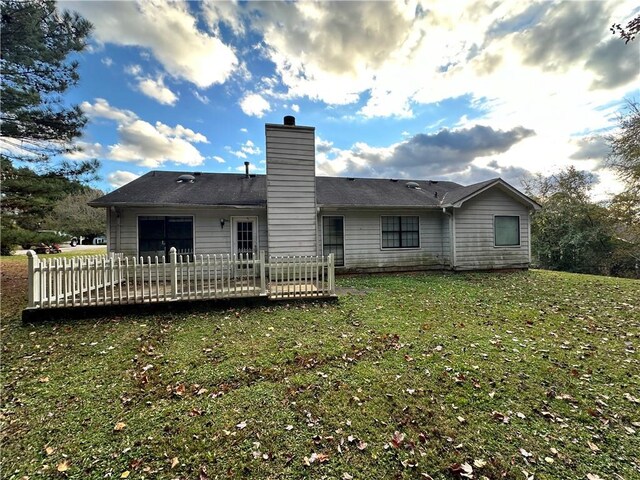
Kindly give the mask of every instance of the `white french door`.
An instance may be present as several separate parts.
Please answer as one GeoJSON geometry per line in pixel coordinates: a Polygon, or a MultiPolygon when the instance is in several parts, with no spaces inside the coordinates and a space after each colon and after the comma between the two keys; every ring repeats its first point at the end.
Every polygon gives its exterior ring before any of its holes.
{"type": "Polygon", "coordinates": [[[243,255],[247,258],[253,258],[258,253],[258,234],[257,217],[232,217],[232,253],[239,256],[243,255]]]}

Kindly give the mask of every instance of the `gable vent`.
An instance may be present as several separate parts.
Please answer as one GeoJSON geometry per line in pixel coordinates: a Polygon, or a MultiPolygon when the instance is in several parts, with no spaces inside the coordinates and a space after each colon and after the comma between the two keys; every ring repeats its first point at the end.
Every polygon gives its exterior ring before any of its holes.
{"type": "Polygon", "coordinates": [[[194,183],[195,179],[195,177],[194,175],[186,174],[182,174],[184,175],[180,175],[177,180],[177,183],[194,183]]]}
{"type": "Polygon", "coordinates": [[[419,189],[420,187],[418,183],[411,181],[409,182],[407,182],[406,185],[407,188],[415,189],[419,189]]]}

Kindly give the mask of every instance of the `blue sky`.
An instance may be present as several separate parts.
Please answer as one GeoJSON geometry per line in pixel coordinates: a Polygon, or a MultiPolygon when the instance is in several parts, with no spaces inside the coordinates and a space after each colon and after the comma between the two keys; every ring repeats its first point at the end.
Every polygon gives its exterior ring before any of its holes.
{"type": "Polygon", "coordinates": [[[625,23],[640,10],[632,1],[538,2],[423,2],[411,0],[398,2],[60,2],[59,7],[77,11],[95,25],[89,49],[80,56],[81,83],[69,93],[69,101],[80,104],[90,120],[80,144],[85,150],[74,158],[100,158],[102,165],[97,187],[109,191],[152,169],[212,172],[238,172],[248,160],[254,173],[264,173],[264,123],[281,123],[284,115],[295,115],[298,124],[317,127],[317,174],[324,175],[454,180],[466,184],[498,176],[516,185],[525,173],[550,173],[569,165],[595,172],[600,180],[596,195],[618,192],[620,185],[602,163],[607,149],[601,135],[611,132],[626,98],[639,97],[640,39],[627,45],[608,31],[611,23],[625,23]]]}

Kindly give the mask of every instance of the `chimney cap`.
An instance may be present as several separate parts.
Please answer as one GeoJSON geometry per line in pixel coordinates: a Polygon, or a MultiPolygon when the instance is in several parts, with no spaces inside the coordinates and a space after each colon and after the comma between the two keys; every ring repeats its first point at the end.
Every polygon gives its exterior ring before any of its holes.
{"type": "Polygon", "coordinates": [[[286,115],[288,116],[284,116],[284,120],[283,122],[285,126],[295,126],[295,117],[290,115],[286,115]]]}

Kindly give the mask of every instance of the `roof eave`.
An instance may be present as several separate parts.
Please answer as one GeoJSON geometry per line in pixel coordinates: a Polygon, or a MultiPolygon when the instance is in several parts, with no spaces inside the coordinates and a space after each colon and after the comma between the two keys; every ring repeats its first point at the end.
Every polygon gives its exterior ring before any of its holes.
{"type": "Polygon", "coordinates": [[[508,190],[524,204],[536,211],[542,209],[541,205],[503,180],[499,178],[481,188],[469,194],[465,197],[453,203],[442,205],[445,207],[461,208],[465,202],[494,187],[499,185],[508,190]]]}
{"type": "Polygon", "coordinates": [[[187,204],[183,203],[161,203],[163,204],[147,203],[121,202],[98,203],[94,202],[89,202],[88,205],[92,207],[99,208],[119,207],[132,208],[138,208],[142,207],[149,208],[151,207],[156,208],[217,208],[240,209],[261,209],[266,208],[266,203],[248,204],[243,205],[233,204],[201,204],[191,203],[187,204]]]}

